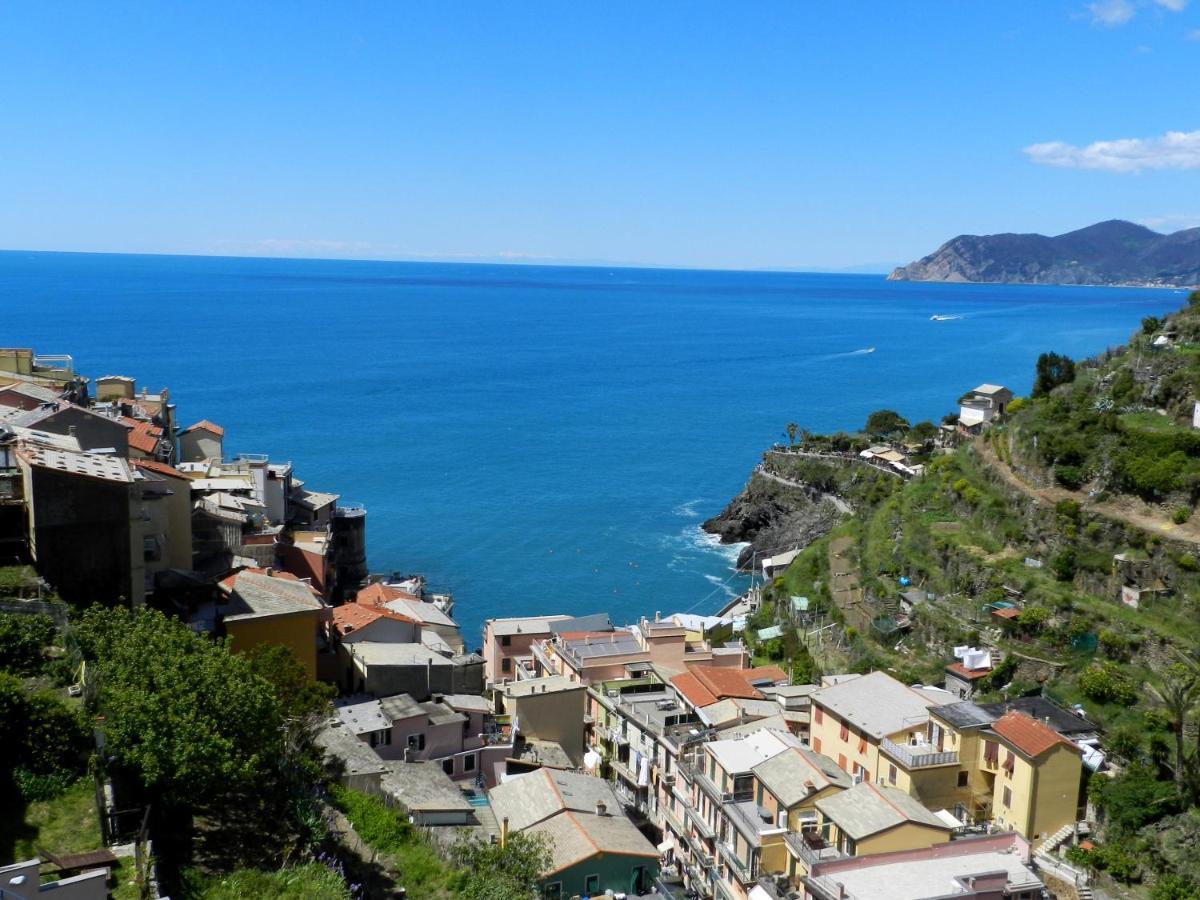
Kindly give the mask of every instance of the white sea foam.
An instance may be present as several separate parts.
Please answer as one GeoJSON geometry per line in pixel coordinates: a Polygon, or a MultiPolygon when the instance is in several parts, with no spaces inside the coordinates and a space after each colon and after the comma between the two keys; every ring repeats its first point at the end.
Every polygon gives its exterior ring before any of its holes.
{"type": "Polygon", "coordinates": [[[699,518],[702,514],[695,508],[700,504],[705,502],[705,498],[697,498],[678,505],[672,509],[672,514],[685,518],[699,518]]]}
{"type": "Polygon", "coordinates": [[[734,588],[727,580],[714,575],[707,574],[702,577],[721,590],[725,596],[732,599],[740,594],[740,591],[734,588]]]}

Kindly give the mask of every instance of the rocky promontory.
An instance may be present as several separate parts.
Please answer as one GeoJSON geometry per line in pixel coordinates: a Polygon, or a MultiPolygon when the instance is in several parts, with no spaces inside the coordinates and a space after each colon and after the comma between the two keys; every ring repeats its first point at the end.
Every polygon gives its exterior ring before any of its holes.
{"type": "Polygon", "coordinates": [[[1053,237],[1037,234],[959,235],[918,261],[894,270],[888,280],[962,282],[1192,287],[1200,283],[1200,227],[1164,235],[1138,224],[1120,220],[1111,220],[1053,237]]]}
{"type": "Polygon", "coordinates": [[[742,491],[735,496],[721,513],[703,523],[702,527],[707,533],[719,536],[723,544],[748,543],[738,556],[737,567],[741,570],[750,570],[757,560],[798,547],[803,548],[831,531],[839,518],[839,511],[833,503],[815,490],[797,485],[787,485],[756,470],[742,491]]]}

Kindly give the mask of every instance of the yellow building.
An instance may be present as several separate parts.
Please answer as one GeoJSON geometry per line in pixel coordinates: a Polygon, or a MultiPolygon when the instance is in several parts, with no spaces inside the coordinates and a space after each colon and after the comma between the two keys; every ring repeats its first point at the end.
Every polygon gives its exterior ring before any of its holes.
{"type": "Polygon", "coordinates": [[[969,701],[948,702],[944,692],[905,686],[880,671],[817,691],[812,696],[811,746],[830,757],[858,781],[873,782],[905,792],[930,810],[949,810],[962,822],[989,822],[1017,831],[1031,841],[1039,841],[1076,822],[1082,768],[1080,748],[1049,726],[1015,709],[998,716],[969,701]]]}
{"type": "Polygon", "coordinates": [[[862,781],[851,789],[817,801],[820,834],[824,841],[846,856],[861,856],[886,852],[921,849],[949,841],[953,826],[941,819],[904,791],[862,781]]]}
{"type": "Polygon", "coordinates": [[[546,677],[522,680],[503,685],[500,690],[505,712],[511,715],[515,727],[525,739],[554,742],[560,746],[574,765],[581,765],[585,748],[583,741],[585,708],[587,697],[585,686],[559,674],[546,677]]]}
{"type": "Polygon", "coordinates": [[[883,782],[913,794],[910,768],[918,771],[934,760],[922,759],[919,766],[912,767],[912,750],[919,750],[922,756],[937,749],[928,743],[929,709],[950,702],[953,698],[942,690],[909,687],[882,672],[873,672],[814,692],[811,697],[810,744],[814,750],[835,760],[840,767],[858,780],[883,782]]]}
{"type": "Polygon", "coordinates": [[[330,610],[318,593],[307,584],[288,574],[267,569],[245,569],[219,583],[223,601],[218,606],[218,613],[235,652],[244,652],[262,644],[276,644],[291,647],[311,678],[315,678],[317,671],[317,642],[325,620],[329,618],[330,610]]]}

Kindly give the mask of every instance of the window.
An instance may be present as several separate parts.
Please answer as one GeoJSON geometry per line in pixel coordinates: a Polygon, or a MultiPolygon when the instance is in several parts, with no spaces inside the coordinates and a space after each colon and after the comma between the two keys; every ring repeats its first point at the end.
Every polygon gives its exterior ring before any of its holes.
{"type": "Polygon", "coordinates": [[[838,759],[838,765],[843,771],[847,771],[847,760],[845,754],[839,754],[838,759]]]}
{"type": "Polygon", "coordinates": [[[504,657],[501,661],[501,671],[504,673],[510,673],[512,666],[512,660],[508,657],[504,657]]]}
{"type": "Polygon", "coordinates": [[[969,776],[969,771],[959,771],[957,778],[957,787],[964,787],[968,786],[969,776]]]}
{"type": "Polygon", "coordinates": [[[476,758],[475,754],[467,754],[463,759],[463,770],[466,772],[474,771],[476,764],[476,758]]]}
{"type": "Polygon", "coordinates": [[[998,743],[994,741],[985,741],[984,750],[984,757],[985,763],[995,766],[998,760],[998,743]]]}
{"type": "Polygon", "coordinates": [[[815,724],[822,724],[823,720],[823,709],[819,706],[814,707],[814,718],[815,724]]]}
{"type": "Polygon", "coordinates": [[[1006,786],[1003,791],[1003,805],[1007,808],[1011,808],[1012,802],[1012,797],[1011,788],[1006,786]]]}
{"type": "Polygon", "coordinates": [[[453,776],[454,772],[454,767],[453,758],[448,758],[442,762],[442,768],[446,775],[453,776]]]}
{"type": "Polygon", "coordinates": [[[592,874],[585,876],[584,893],[589,896],[599,893],[599,886],[600,878],[598,874],[592,874]]]}
{"type": "Polygon", "coordinates": [[[407,743],[409,748],[419,751],[424,750],[425,746],[425,735],[422,733],[419,734],[409,735],[407,743]]]}
{"type": "Polygon", "coordinates": [[[555,882],[544,885],[543,894],[545,900],[561,900],[562,896],[562,882],[555,882]]]}
{"type": "Polygon", "coordinates": [[[507,635],[501,636],[501,646],[506,647],[511,646],[511,636],[507,635]]]}
{"type": "Polygon", "coordinates": [[[847,724],[843,722],[840,728],[839,735],[840,739],[844,742],[848,741],[849,737],[849,728],[847,724]]]}
{"type": "Polygon", "coordinates": [[[897,781],[897,767],[892,763],[889,767],[889,772],[888,779],[890,784],[894,786],[897,781]]]}
{"type": "Polygon", "coordinates": [[[1012,750],[1008,750],[1006,756],[1003,768],[1006,770],[1010,777],[1011,777],[1015,767],[1015,755],[1012,750]]]}
{"type": "Polygon", "coordinates": [[[859,741],[858,750],[859,754],[865,754],[867,750],[867,741],[865,736],[861,736],[859,741]]]}
{"type": "Polygon", "coordinates": [[[814,738],[812,741],[812,745],[814,752],[819,753],[821,752],[821,742],[820,738],[814,738]]]}
{"type": "Polygon", "coordinates": [[[378,732],[371,732],[369,736],[369,745],[374,748],[378,746],[378,732]]]}
{"type": "Polygon", "coordinates": [[[381,743],[384,745],[390,746],[392,742],[392,734],[390,729],[385,729],[380,732],[381,738],[381,743]]]}

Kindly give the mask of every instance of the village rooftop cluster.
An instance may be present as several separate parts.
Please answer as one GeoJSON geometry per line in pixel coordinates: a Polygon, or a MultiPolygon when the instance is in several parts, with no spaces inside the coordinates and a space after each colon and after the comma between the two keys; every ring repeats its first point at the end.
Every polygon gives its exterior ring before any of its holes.
{"type": "MultiPolygon", "coordinates": [[[[317,739],[346,785],[398,804],[424,829],[468,829],[501,844],[518,832],[545,834],[553,859],[541,882],[544,898],[659,895],[737,900],[915,900],[932,897],[1033,899],[1064,874],[1056,851],[1080,832],[1085,771],[1104,765],[1095,727],[1082,715],[1037,697],[977,706],[973,686],[994,667],[990,651],[959,647],[940,685],[905,685],[884,672],[823,676],[817,684],[796,684],[777,666],[754,666],[742,639],[759,595],[740,597],[715,616],[673,613],[618,626],[605,613],[488,619],[477,653],[462,638],[449,596],[428,593],[420,577],[370,577],[365,552],[365,510],[305,485],[287,462],[248,452],[228,457],[224,428],[206,419],[180,429],[168,390],[149,393],[128,376],[80,377],[69,357],[40,358],[27,349],[0,351],[0,544],[7,558],[31,560],[46,583],[69,601],[153,603],[215,636],[228,636],[236,653],[267,643],[290,646],[312,677],[336,684],[340,694],[317,739]]],[[[986,384],[964,401],[959,428],[986,428],[1012,393],[986,384]]],[[[867,462],[905,467],[880,446],[867,462]]],[[[792,561],[781,557],[762,563],[768,579],[792,561]]],[[[26,870],[6,867],[2,891],[26,870]]],[[[802,620],[806,606],[795,602],[787,614],[802,620]]]]}

